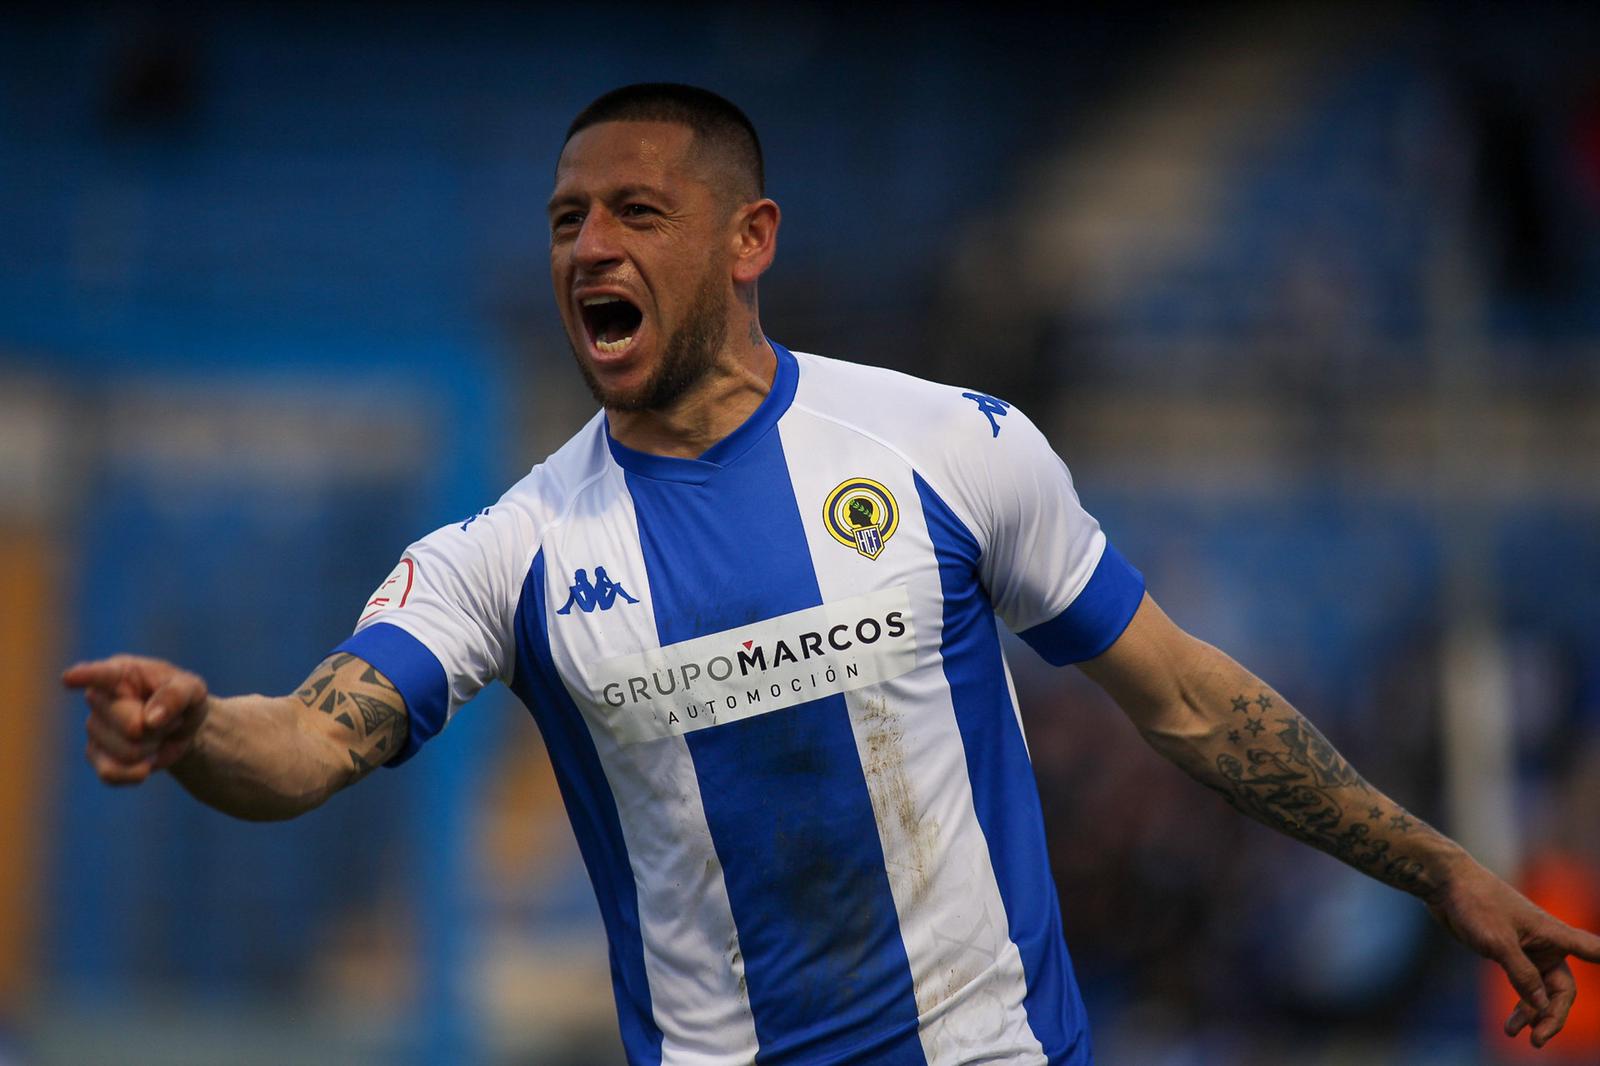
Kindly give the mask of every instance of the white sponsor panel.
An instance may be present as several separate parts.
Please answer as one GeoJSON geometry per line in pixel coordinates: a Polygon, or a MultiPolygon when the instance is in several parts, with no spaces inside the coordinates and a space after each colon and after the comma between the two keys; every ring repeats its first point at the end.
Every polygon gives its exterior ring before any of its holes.
{"type": "Polygon", "coordinates": [[[587,691],[575,693],[620,745],[677,735],[762,714],[886,681],[910,672],[916,665],[916,636],[905,586],[899,586],[806,609],[660,648],[607,660],[584,672],[587,691]]]}

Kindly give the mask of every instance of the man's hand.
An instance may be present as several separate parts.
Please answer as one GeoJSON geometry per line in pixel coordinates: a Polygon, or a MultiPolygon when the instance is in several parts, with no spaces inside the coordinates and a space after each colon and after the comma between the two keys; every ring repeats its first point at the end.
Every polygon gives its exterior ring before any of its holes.
{"type": "Polygon", "coordinates": [[[126,655],[75,665],[62,674],[65,686],[84,690],[89,709],[87,758],[103,781],[115,785],[137,784],[163,768],[201,802],[248,821],[292,818],[317,806],[403,749],[409,729],[406,705],[398,689],[375,668],[355,655],[337,652],[324,660],[292,695],[215,697],[200,677],[157,659],[126,655]]]}
{"type": "Polygon", "coordinates": [[[113,785],[139,784],[156,771],[167,768],[187,754],[211,704],[206,683],[200,677],[159,659],[122,655],[106,659],[76,664],[61,676],[66,687],[83,690],[90,710],[86,723],[88,760],[103,781],[113,785]]]}
{"type": "Polygon", "coordinates": [[[1565,957],[1571,955],[1600,964],[1600,936],[1567,925],[1541,909],[1477,863],[1468,859],[1426,903],[1433,914],[1459,941],[1501,966],[1521,1000],[1503,1026],[1507,1035],[1514,1037],[1531,1025],[1529,1037],[1534,1048],[1542,1047],[1562,1029],[1576,996],[1576,984],[1565,957]]]}
{"type": "Polygon", "coordinates": [[[1504,1026],[1509,1037],[1528,1029],[1533,1046],[1542,1047],[1563,1027],[1577,992],[1567,955],[1600,963],[1600,938],[1557,921],[1469,857],[1463,849],[1368,783],[1288,701],[1221,652],[1183,633],[1147,595],[1122,636],[1102,656],[1079,665],[1111,694],[1151,745],[1241,812],[1289,836],[1320,849],[1388,885],[1418,896],[1454,936],[1504,969],[1522,1001],[1504,1026]]]}

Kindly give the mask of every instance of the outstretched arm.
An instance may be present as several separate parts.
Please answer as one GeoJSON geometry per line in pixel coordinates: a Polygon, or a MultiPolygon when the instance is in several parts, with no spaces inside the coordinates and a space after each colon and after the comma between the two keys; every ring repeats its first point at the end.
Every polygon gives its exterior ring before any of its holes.
{"type": "Polygon", "coordinates": [[[75,665],[62,675],[66,686],[83,690],[89,707],[87,758],[103,781],[116,785],[137,784],[166,768],[198,799],[230,815],[251,820],[283,820],[317,807],[337,790],[360,779],[404,745],[409,725],[403,698],[384,676],[360,658],[342,653],[327,658],[292,695],[277,697],[250,695],[226,698],[212,697],[201,677],[160,660],[126,655],[75,665]]]}
{"type": "Polygon", "coordinates": [[[1125,632],[1110,649],[1081,668],[1112,695],[1152,746],[1246,815],[1328,853],[1386,883],[1419,897],[1453,936],[1502,967],[1522,1000],[1505,1025],[1509,1036],[1531,1025],[1532,1044],[1542,1047],[1563,1025],[1577,992],[1565,956],[1600,962],[1600,938],[1557,921],[1472,859],[1460,846],[1405,810],[1363,779],[1308,720],[1272,689],[1219,650],[1182,632],[1147,595],[1125,632]]]}

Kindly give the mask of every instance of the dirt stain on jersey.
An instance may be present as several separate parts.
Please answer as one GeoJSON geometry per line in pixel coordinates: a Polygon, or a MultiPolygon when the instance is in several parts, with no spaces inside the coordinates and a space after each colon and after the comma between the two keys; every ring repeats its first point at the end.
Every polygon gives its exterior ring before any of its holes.
{"type": "Polygon", "coordinates": [[[872,802],[886,840],[886,861],[895,896],[914,906],[922,901],[931,886],[939,839],[939,823],[919,818],[916,799],[906,765],[903,716],[890,708],[886,696],[870,696],[862,702],[859,717],[863,740],[863,769],[872,802]]]}
{"type": "MultiPolygon", "coordinates": [[[[746,1014],[750,1013],[746,972],[737,930],[731,928],[723,954],[727,961],[728,973],[734,978],[734,990],[739,1008],[746,1014]]],[[[721,863],[714,853],[710,833],[706,831],[703,844],[708,853],[704,861],[700,890],[701,894],[708,892],[713,884],[721,881],[723,876],[721,863]]]]}
{"type": "Polygon", "coordinates": [[[746,1014],[750,1013],[747,980],[744,964],[736,931],[729,938],[726,951],[731,972],[736,975],[736,991],[739,1004],[746,1014]]]}

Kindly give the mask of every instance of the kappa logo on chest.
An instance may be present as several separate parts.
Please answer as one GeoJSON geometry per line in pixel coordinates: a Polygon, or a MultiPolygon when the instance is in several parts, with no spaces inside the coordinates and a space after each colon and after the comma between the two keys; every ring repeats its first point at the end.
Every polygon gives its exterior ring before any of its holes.
{"type": "Polygon", "coordinates": [[[621,583],[611,578],[603,566],[595,566],[592,581],[586,568],[577,568],[565,604],[554,612],[559,615],[569,615],[575,607],[585,614],[609,611],[620,603],[639,604],[639,600],[630,594],[621,583]]]}

